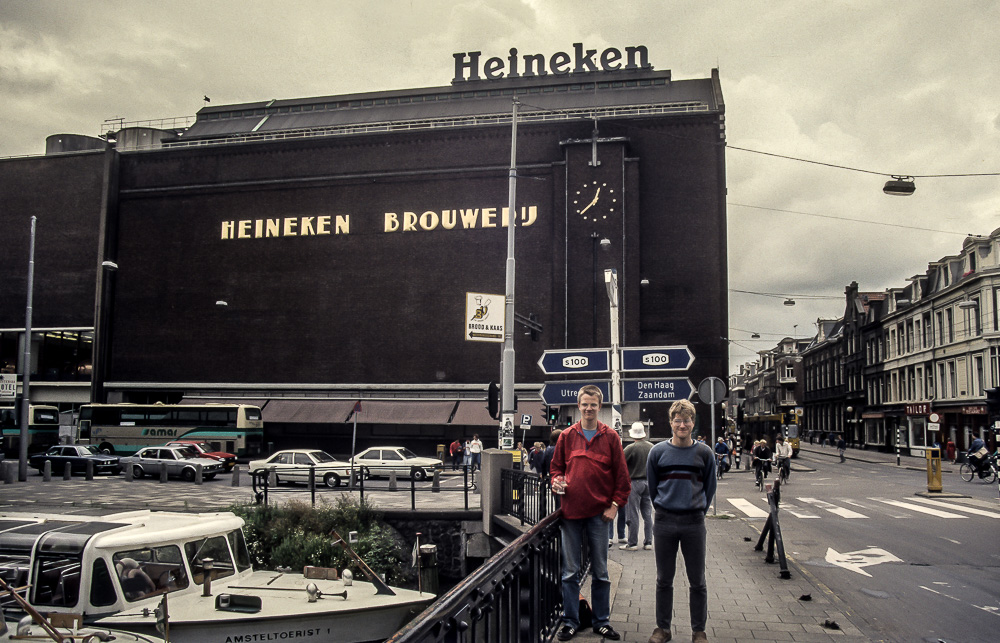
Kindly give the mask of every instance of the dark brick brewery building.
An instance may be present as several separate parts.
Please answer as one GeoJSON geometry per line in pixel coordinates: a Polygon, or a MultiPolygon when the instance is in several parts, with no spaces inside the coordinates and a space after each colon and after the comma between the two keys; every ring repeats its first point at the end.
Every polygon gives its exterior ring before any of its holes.
{"type": "MultiPolygon", "coordinates": [[[[503,309],[512,98],[520,100],[517,148],[516,313],[543,326],[534,338],[518,323],[515,334],[518,413],[533,416],[529,442],[548,434],[538,389],[546,379],[536,363],[544,350],[610,346],[609,307],[602,276],[606,267],[619,271],[621,346],[687,345],[696,358],[691,370],[678,374],[694,382],[728,373],[724,107],[717,70],[706,79],[678,80],[648,65],[644,47],[590,53],[577,44],[573,53],[487,59],[477,54],[455,54],[455,80],[443,87],[205,107],[186,129],[122,128],[106,148],[71,151],[84,137],[51,136],[46,156],[0,160],[4,252],[0,258],[0,354],[9,372],[18,361],[23,340],[29,217],[38,216],[33,321],[33,401],[69,407],[91,399],[114,401],[249,400],[262,405],[269,438],[280,446],[317,446],[345,454],[358,399],[359,447],[371,443],[437,444],[479,433],[495,446],[496,424],[485,412],[486,383],[500,380],[501,343],[470,341],[466,335],[466,293],[496,293],[495,310],[503,309]],[[99,268],[105,260],[118,264],[114,271],[99,268]]],[[[652,419],[654,438],[667,434],[667,403],[630,403],[623,420],[652,419]]]]}

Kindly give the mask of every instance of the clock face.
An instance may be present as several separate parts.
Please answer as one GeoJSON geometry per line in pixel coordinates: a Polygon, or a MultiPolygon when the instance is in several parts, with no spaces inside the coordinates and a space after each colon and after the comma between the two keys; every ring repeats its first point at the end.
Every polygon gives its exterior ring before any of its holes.
{"type": "Polygon", "coordinates": [[[572,197],[573,210],[586,221],[601,221],[606,220],[617,211],[619,207],[618,198],[619,194],[605,182],[594,180],[584,182],[575,192],[572,197]]]}

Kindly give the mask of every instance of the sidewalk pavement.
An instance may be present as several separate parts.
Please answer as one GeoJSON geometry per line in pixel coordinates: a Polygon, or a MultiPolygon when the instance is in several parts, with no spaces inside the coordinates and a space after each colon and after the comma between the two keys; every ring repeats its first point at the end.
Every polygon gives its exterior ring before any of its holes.
{"type": "MultiPolygon", "coordinates": [[[[750,522],[721,514],[717,518],[707,517],[707,576],[709,611],[706,634],[710,643],[744,643],[751,641],[861,642],[869,640],[851,620],[851,609],[793,560],[788,561],[791,578],[785,581],[779,577],[779,565],[764,562],[765,552],[753,551],[760,533],[750,522]],[[822,624],[833,621],[840,629],[830,629],[822,624]],[[811,600],[801,600],[803,595],[809,595],[811,600]]],[[[653,550],[621,551],[617,542],[609,553],[609,570],[612,581],[612,607],[611,624],[621,635],[624,643],[646,643],[655,628],[655,588],[656,572],[653,550]]],[[[673,641],[691,641],[687,579],[680,561],[674,583],[674,614],[672,626],[673,641]]],[[[573,640],[598,641],[602,638],[584,628],[573,640]]],[[[589,580],[583,588],[589,596],[589,580]]]]}
{"type": "MultiPolygon", "coordinates": [[[[853,448],[848,448],[845,452],[845,459],[863,462],[896,466],[897,457],[895,453],[891,453],[853,448]]],[[[818,444],[811,445],[803,441],[800,445],[800,453],[823,456],[834,458],[839,458],[839,452],[835,446],[825,446],[818,444]]],[[[926,471],[926,459],[922,456],[899,455],[900,467],[912,470],[926,471]]],[[[953,464],[942,458],[942,472],[949,473],[958,469],[958,464],[953,464]]]]}

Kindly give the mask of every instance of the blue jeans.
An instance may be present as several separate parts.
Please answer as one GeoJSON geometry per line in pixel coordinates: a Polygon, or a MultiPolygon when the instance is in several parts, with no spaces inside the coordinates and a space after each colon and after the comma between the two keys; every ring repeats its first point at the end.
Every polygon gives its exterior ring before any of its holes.
{"type": "Polygon", "coordinates": [[[652,507],[647,480],[643,478],[631,480],[631,492],[627,506],[628,512],[628,524],[629,528],[628,545],[633,546],[638,546],[639,522],[641,516],[644,528],[644,545],[652,545],[653,536],[652,507]]]}
{"type": "MultiPolygon", "coordinates": [[[[627,513],[627,502],[626,505],[619,507],[618,512],[616,516],[617,520],[617,536],[620,541],[626,539],[627,513]]],[[[608,537],[609,541],[615,538],[615,522],[614,520],[608,523],[608,537]]]]}
{"type": "Polygon", "coordinates": [[[562,519],[560,528],[562,545],[562,574],[563,624],[578,629],[580,625],[579,616],[579,603],[583,550],[585,540],[589,547],[592,580],[591,589],[591,607],[593,614],[593,628],[609,624],[610,614],[610,583],[607,566],[607,527],[600,514],[591,518],[579,519],[562,519]]]}

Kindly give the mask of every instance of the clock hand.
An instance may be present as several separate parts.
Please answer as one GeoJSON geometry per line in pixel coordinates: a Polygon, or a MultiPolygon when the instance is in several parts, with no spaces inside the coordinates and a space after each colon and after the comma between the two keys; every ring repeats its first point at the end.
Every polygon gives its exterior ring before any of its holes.
{"type": "Polygon", "coordinates": [[[580,212],[581,216],[583,214],[597,203],[598,201],[601,188],[599,187],[594,197],[590,203],[580,212]]]}

